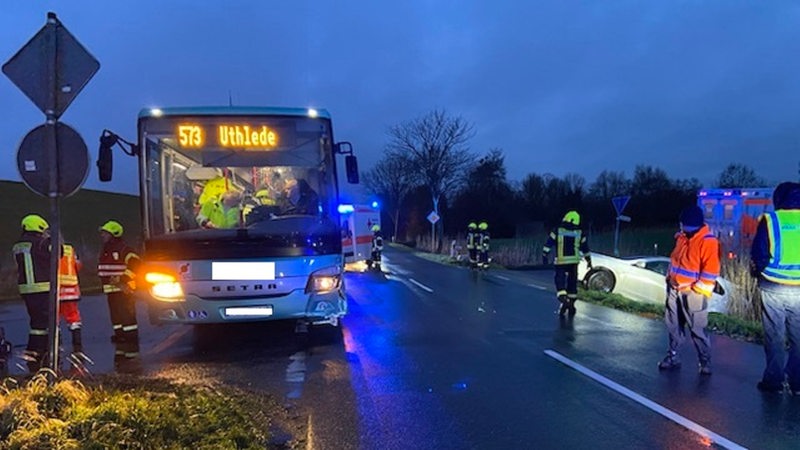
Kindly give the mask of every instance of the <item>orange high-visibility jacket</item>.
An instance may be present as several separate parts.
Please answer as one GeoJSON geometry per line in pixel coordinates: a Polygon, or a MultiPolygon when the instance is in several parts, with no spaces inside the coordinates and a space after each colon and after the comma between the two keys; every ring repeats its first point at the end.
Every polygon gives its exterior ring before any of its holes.
{"type": "Polygon", "coordinates": [[[60,301],[79,300],[81,296],[78,277],[78,272],[80,265],[77,255],[72,246],[65,243],[62,247],[62,255],[59,261],[59,291],[58,298],[60,301]]]}
{"type": "Polygon", "coordinates": [[[671,286],[681,291],[693,291],[708,297],[712,295],[716,280],[720,271],[720,249],[718,240],[710,231],[708,225],[703,225],[690,239],[683,233],[679,233],[676,237],[676,245],[670,256],[671,260],[668,280],[671,286]]]}

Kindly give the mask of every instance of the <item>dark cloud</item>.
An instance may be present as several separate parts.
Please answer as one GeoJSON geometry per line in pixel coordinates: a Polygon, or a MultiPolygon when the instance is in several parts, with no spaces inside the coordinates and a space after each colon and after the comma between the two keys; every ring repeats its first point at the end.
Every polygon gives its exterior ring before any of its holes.
{"type": "MultiPolygon", "coordinates": [[[[591,180],[604,168],[632,172],[636,164],[655,164],[674,176],[696,177],[707,183],[729,162],[747,162],[763,177],[774,181],[796,177],[800,87],[798,7],[789,2],[466,2],[249,2],[146,1],[114,2],[3,2],[0,6],[0,59],[6,60],[42,26],[49,6],[101,62],[101,70],[63,117],[84,135],[94,156],[99,131],[108,127],[133,139],[138,109],[154,105],[227,105],[229,93],[236,105],[323,106],[333,113],[337,139],[353,141],[365,168],[381,157],[387,127],[438,107],[475,123],[474,151],[483,153],[496,146],[505,150],[510,177],[520,179],[529,172],[579,173],[591,180]]],[[[8,80],[0,81],[0,107],[13,113],[0,124],[0,149],[10,156],[26,131],[42,122],[42,116],[8,80]]],[[[113,190],[135,192],[135,172],[132,167],[109,187],[113,190]]],[[[0,172],[1,178],[18,179],[8,164],[0,172]]],[[[100,188],[93,171],[88,187],[100,188]]]]}

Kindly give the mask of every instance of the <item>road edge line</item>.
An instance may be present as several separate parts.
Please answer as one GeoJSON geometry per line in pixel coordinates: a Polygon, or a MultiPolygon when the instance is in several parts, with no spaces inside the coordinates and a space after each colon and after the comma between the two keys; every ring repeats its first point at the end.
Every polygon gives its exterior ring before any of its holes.
{"type": "Polygon", "coordinates": [[[409,281],[418,287],[430,293],[432,293],[435,291],[434,290],[417,281],[412,278],[409,278],[409,281]]]}
{"type": "Polygon", "coordinates": [[[635,392],[587,368],[552,350],[548,349],[543,352],[550,357],[573,369],[612,390],[642,405],[691,431],[725,448],[736,450],[747,450],[747,448],[733,442],[714,432],[635,392]]]}

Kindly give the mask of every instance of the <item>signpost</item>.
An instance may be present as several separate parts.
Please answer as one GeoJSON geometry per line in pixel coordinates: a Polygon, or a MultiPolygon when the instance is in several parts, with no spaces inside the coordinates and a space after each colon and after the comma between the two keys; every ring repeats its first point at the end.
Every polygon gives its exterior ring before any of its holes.
{"type": "Polygon", "coordinates": [[[440,220],[440,216],[435,212],[437,211],[433,211],[427,216],[427,220],[432,224],[432,242],[431,240],[432,250],[436,249],[435,242],[435,224],[440,220]]]}
{"type": "MultiPolygon", "coordinates": [[[[30,189],[50,199],[50,217],[51,243],[61,243],[60,222],[60,198],[69,196],[78,190],[85,180],[88,173],[88,153],[86,145],[78,133],[69,126],[59,123],[59,118],[100,67],[99,63],[61,23],[53,12],[48,12],[46,24],[1,68],[3,72],[46,116],[45,124],[35,128],[26,135],[18,149],[17,162],[21,177],[30,189]]],[[[60,245],[52,246],[50,265],[50,310],[49,333],[50,341],[49,366],[55,373],[58,369],[58,348],[59,338],[58,265],[60,257],[60,245]]]]}
{"type": "Polygon", "coordinates": [[[617,214],[616,220],[614,240],[614,255],[619,256],[618,244],[619,240],[619,230],[620,222],[630,222],[631,218],[628,216],[622,215],[623,211],[630,199],[630,196],[618,196],[612,198],[612,203],[614,207],[617,214]]]}

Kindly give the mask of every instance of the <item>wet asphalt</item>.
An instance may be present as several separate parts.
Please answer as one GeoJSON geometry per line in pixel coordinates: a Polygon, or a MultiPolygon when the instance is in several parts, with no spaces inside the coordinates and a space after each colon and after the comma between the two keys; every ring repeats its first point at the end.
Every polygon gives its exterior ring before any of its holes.
{"type": "MultiPolygon", "coordinates": [[[[719,336],[712,336],[714,375],[705,378],[697,373],[694,349],[689,341],[683,345],[681,370],[660,374],[655,365],[665,352],[667,337],[662,322],[580,302],[573,320],[558,318],[551,272],[491,271],[481,274],[424,260],[405,250],[388,249],[382,272],[348,273],[346,281],[350,310],[340,329],[322,328],[296,334],[293,323],[246,324],[217,326],[151,326],[143,305],[139,305],[140,351],[138,358],[116,358],[104,298],[97,296],[82,299],[85,350],[94,360],[91,373],[126,372],[175,380],[230,385],[277,398],[289,409],[296,426],[279,431],[313,449],[376,449],[432,448],[457,449],[582,448],[797,448],[800,435],[800,397],[761,393],[754,388],[764,366],[762,347],[719,336]],[[588,376],[589,371],[618,385],[614,390],[588,376]],[[676,414],[671,420],[640,403],[676,414]],[[626,389],[641,400],[637,402],[618,392],[626,389]],[[556,359],[585,368],[583,373],[556,359]],[[690,431],[685,423],[704,428],[690,431]]],[[[21,303],[0,304],[0,321],[18,353],[24,347],[28,318],[21,303]]],[[[23,373],[23,368],[11,366],[11,373],[23,373]]]]}

